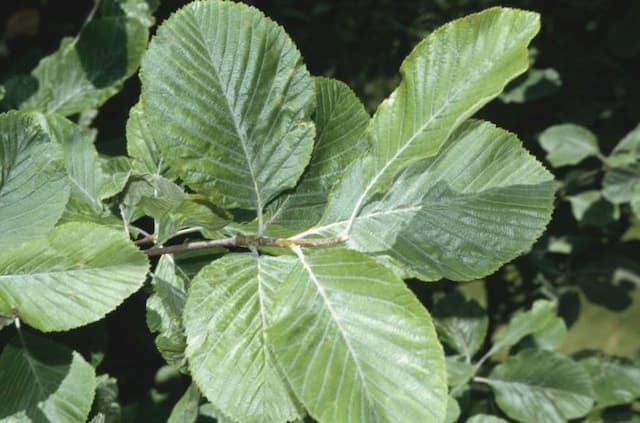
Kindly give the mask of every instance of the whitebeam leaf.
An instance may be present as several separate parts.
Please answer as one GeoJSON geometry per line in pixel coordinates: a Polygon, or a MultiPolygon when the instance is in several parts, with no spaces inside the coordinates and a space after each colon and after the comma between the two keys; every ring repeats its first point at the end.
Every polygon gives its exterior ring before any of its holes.
{"type": "Polygon", "coordinates": [[[267,329],[272,322],[274,290],[291,268],[295,259],[291,257],[258,256],[247,254],[229,254],[203,268],[193,280],[185,307],[184,322],[187,338],[187,355],[192,376],[195,381],[214,407],[233,420],[247,423],[292,421],[302,416],[270,349],[267,329]]]}
{"type": "Polygon", "coordinates": [[[338,204],[341,217],[349,217],[353,219],[365,202],[378,192],[386,190],[397,174],[413,162],[435,156],[455,129],[484,105],[499,94],[508,82],[528,68],[527,46],[539,29],[539,16],[535,13],[503,8],[492,8],[449,23],[436,30],[420,43],[405,60],[401,67],[402,82],[394,92],[381,104],[371,120],[368,130],[370,136],[371,150],[369,154],[368,172],[363,173],[359,166],[352,167],[343,182],[352,185],[355,178],[362,188],[359,192],[353,191],[355,197],[350,199],[351,208],[338,204]]]}
{"type": "Polygon", "coordinates": [[[270,208],[269,223],[277,224],[291,228],[307,228],[315,224],[322,216],[330,190],[351,162],[366,149],[365,130],[370,117],[361,102],[346,84],[329,78],[315,78],[316,101],[317,105],[314,119],[317,132],[317,137],[310,163],[294,191],[290,194],[277,199],[270,208]]]}
{"type": "Polygon", "coordinates": [[[69,197],[69,184],[64,167],[62,149],[57,143],[53,143],[40,128],[32,115],[19,112],[10,112],[0,115],[0,248],[3,249],[37,237],[51,229],[61,216],[69,197]]]}
{"type": "Polygon", "coordinates": [[[364,254],[340,248],[331,248],[312,251],[296,249],[298,261],[277,292],[277,318],[268,333],[277,358],[294,390],[311,415],[320,422],[440,422],[444,420],[447,401],[446,377],[443,352],[428,313],[399,278],[364,254]]]}
{"type": "MultiPolygon", "coordinates": [[[[444,277],[454,280],[466,280],[481,277],[496,270],[500,265],[525,252],[542,233],[550,218],[554,194],[553,176],[532,156],[525,150],[514,135],[485,122],[469,121],[458,130],[445,145],[436,157],[415,163],[395,180],[388,193],[367,203],[356,216],[346,246],[372,255],[404,276],[413,276],[425,280],[434,280],[444,277]]],[[[329,236],[344,234],[350,219],[334,219],[340,215],[329,210],[322,223],[309,232],[329,236]]],[[[351,193],[360,188],[356,180],[352,185],[346,183],[333,195],[334,209],[348,207],[351,193]]],[[[358,161],[362,175],[367,171],[367,161],[358,161]]]]}
{"type": "Polygon", "coordinates": [[[56,227],[44,236],[4,250],[0,258],[0,312],[8,314],[16,313],[23,321],[42,331],[53,331],[66,330],[97,321],[114,309],[126,298],[142,286],[148,267],[147,257],[122,233],[99,225],[86,223],[69,223],[56,227]]]}
{"type": "Polygon", "coordinates": [[[142,106],[151,132],[170,164],[190,187],[211,197],[220,206],[261,209],[280,192],[293,187],[309,161],[313,144],[314,126],[308,117],[315,106],[312,81],[298,51],[283,29],[254,8],[234,2],[202,1],[192,3],[182,8],[160,26],[143,60],[141,72],[142,88],[142,106]]]}
{"type": "Polygon", "coordinates": [[[545,350],[526,349],[494,369],[486,382],[490,385],[496,396],[496,401],[501,409],[510,417],[518,422],[529,423],[547,422],[552,423],[563,423],[568,420],[584,416],[591,408],[594,402],[592,386],[587,372],[577,363],[561,354],[545,350]]]}
{"type": "Polygon", "coordinates": [[[20,334],[4,348],[0,357],[0,420],[4,422],[82,422],[86,421],[93,400],[96,381],[94,369],[84,360],[80,354],[48,340],[25,332],[20,334]]]}

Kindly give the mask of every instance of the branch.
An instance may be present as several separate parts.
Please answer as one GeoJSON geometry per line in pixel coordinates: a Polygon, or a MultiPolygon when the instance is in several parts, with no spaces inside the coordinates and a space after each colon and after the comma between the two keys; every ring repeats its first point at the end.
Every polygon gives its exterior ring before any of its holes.
{"type": "Polygon", "coordinates": [[[218,247],[239,247],[252,248],[268,246],[283,247],[294,247],[292,246],[307,247],[336,246],[345,242],[345,239],[340,237],[328,238],[300,239],[271,238],[267,237],[258,237],[238,235],[233,237],[213,240],[198,241],[182,244],[165,247],[155,247],[143,251],[148,255],[153,256],[218,247]]]}

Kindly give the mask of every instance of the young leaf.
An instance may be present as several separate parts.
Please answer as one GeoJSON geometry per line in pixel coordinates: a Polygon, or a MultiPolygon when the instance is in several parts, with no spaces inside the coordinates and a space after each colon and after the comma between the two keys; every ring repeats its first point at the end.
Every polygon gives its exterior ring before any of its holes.
{"type": "Polygon", "coordinates": [[[363,152],[366,147],[365,132],[369,117],[360,101],[347,85],[339,81],[327,78],[314,78],[317,107],[314,120],[317,132],[317,137],[310,163],[294,191],[290,194],[277,199],[270,207],[268,224],[277,224],[291,228],[307,228],[315,224],[322,216],[330,190],[351,162],[363,152]]]}
{"type": "Polygon", "coordinates": [[[581,358],[579,362],[588,373],[591,379],[594,388],[596,401],[598,406],[603,408],[632,402],[640,397],[640,366],[627,359],[607,356],[600,354],[591,353],[581,358]]]}
{"type": "Polygon", "coordinates": [[[552,423],[563,423],[567,420],[584,416],[591,408],[594,402],[592,386],[588,374],[580,365],[569,358],[551,351],[527,349],[512,357],[492,371],[487,382],[495,393],[498,405],[508,416],[520,422],[529,423],[547,422],[552,423]]]}
{"type": "Polygon", "coordinates": [[[293,187],[309,161],[313,144],[314,126],[309,117],[314,105],[312,80],[303,64],[299,53],[283,29],[252,7],[233,2],[203,1],[190,3],[174,14],[160,26],[143,60],[141,74],[142,86],[142,105],[151,133],[160,146],[165,158],[190,188],[209,195],[219,206],[257,209],[260,215],[267,203],[283,190],[293,187]]]}
{"type": "Polygon", "coordinates": [[[10,422],[85,422],[89,413],[96,384],[94,369],[78,353],[46,339],[27,332],[23,332],[5,347],[0,355],[0,391],[2,400],[0,402],[0,420],[10,422]]]}
{"type": "Polygon", "coordinates": [[[151,332],[159,332],[155,339],[156,346],[166,362],[177,370],[186,371],[186,358],[184,352],[186,345],[186,340],[182,321],[182,317],[188,284],[188,279],[181,274],[175,263],[173,256],[164,254],[160,259],[153,274],[152,283],[155,293],[147,301],[147,312],[146,316],[147,324],[151,332]]]}
{"type": "Polygon", "coordinates": [[[30,325],[43,331],[67,330],[97,321],[114,309],[126,298],[142,286],[148,267],[148,262],[144,254],[139,250],[120,232],[98,225],[87,223],[69,223],[56,227],[44,236],[4,250],[0,258],[0,312],[8,313],[15,309],[19,317],[30,325]]]}
{"type": "Polygon", "coordinates": [[[339,248],[309,251],[297,249],[298,261],[277,292],[277,318],[268,332],[276,356],[296,394],[312,417],[321,422],[353,422],[440,421],[444,420],[447,399],[444,357],[429,315],[399,278],[367,256],[357,252],[339,248]]]}
{"type": "Polygon", "coordinates": [[[468,361],[481,347],[487,332],[488,322],[488,318],[484,309],[474,300],[468,300],[458,291],[453,291],[436,303],[432,313],[437,331],[441,339],[448,345],[459,353],[464,355],[468,361]]]}
{"type": "MultiPolygon", "coordinates": [[[[424,280],[436,280],[444,277],[455,280],[468,280],[481,277],[496,270],[501,264],[525,252],[543,231],[551,216],[554,188],[552,177],[522,146],[514,135],[485,122],[469,121],[454,134],[435,158],[416,163],[400,175],[394,182],[388,193],[370,201],[355,217],[347,243],[348,247],[370,254],[405,277],[414,276],[424,280]]],[[[319,225],[308,232],[329,236],[343,235],[349,224],[349,219],[339,217],[352,203],[352,194],[361,190],[358,181],[343,180],[333,196],[327,213],[319,225]]],[[[355,166],[360,168],[359,174],[365,174],[369,168],[367,160],[358,160],[355,166]]]]}
{"type": "Polygon", "coordinates": [[[65,174],[61,148],[57,143],[53,143],[40,128],[32,115],[19,112],[10,112],[0,115],[0,235],[0,249],[4,249],[35,238],[45,233],[52,228],[61,216],[69,197],[69,182],[65,174]]]}
{"type": "Polygon", "coordinates": [[[144,26],[136,21],[113,17],[96,19],[87,24],[77,38],[64,38],[58,51],[42,59],[31,75],[36,80],[37,91],[19,106],[24,110],[33,110],[48,113],[56,113],[66,116],[89,109],[96,108],[118,92],[123,81],[132,75],[137,69],[148,39],[148,31],[144,26]]]}
{"type": "Polygon", "coordinates": [[[546,160],[554,167],[558,167],[577,164],[587,157],[600,155],[597,138],[593,133],[586,128],[573,124],[562,124],[548,128],[540,134],[539,140],[540,144],[547,153],[546,160]]]}
{"type": "Polygon", "coordinates": [[[215,408],[235,421],[250,422],[272,421],[276,422],[293,420],[301,416],[296,403],[270,349],[267,327],[272,323],[274,291],[292,266],[293,257],[257,256],[245,253],[228,255],[203,268],[193,280],[185,308],[184,321],[187,338],[187,355],[193,379],[215,408]]]}
{"type": "Polygon", "coordinates": [[[527,45],[539,29],[539,16],[534,13],[502,8],[492,8],[449,23],[433,32],[415,48],[403,63],[400,70],[403,80],[396,90],[379,107],[369,125],[371,149],[367,157],[366,172],[361,168],[362,160],[350,169],[337,188],[350,191],[348,207],[339,204],[339,219],[347,219],[350,227],[363,205],[377,193],[386,190],[396,176],[413,162],[435,156],[456,128],[485,104],[500,93],[508,82],[528,68],[527,45]]]}

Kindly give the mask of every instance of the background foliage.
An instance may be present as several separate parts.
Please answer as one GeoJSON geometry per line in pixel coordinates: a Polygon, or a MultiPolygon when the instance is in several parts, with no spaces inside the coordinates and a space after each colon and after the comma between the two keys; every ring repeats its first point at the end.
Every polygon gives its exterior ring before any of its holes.
{"type": "MultiPolygon", "coordinates": [[[[472,336],[478,333],[492,334],[521,311],[542,313],[547,303],[534,301],[553,300],[568,330],[565,336],[557,323],[541,322],[545,336],[521,341],[513,361],[493,367],[490,377],[502,381],[489,384],[496,396],[477,390],[461,394],[462,417],[482,412],[501,415],[508,406],[516,367],[534,354],[523,346],[546,344],[565,353],[573,353],[587,371],[597,372],[602,365],[591,349],[637,361],[640,354],[640,259],[640,183],[625,185],[616,181],[640,181],[640,134],[629,136],[630,158],[614,148],[640,123],[640,25],[640,4],[631,1],[579,0],[538,1],[438,0],[431,2],[401,2],[390,0],[337,2],[282,0],[248,1],[285,27],[301,51],[312,74],[331,76],[347,82],[364,102],[369,112],[398,84],[397,65],[420,39],[446,21],[495,5],[512,6],[541,12],[543,29],[533,42],[532,68],[478,115],[519,135],[526,147],[551,167],[559,184],[556,211],[546,234],[528,253],[481,281],[462,284],[447,282],[409,284],[439,322],[439,334],[452,353],[480,357],[492,352],[496,361],[507,354],[495,345],[509,336],[472,336]],[[450,307],[467,310],[473,331],[468,338],[459,339],[450,307]],[[561,151],[568,139],[573,140],[571,151],[561,151]]],[[[145,322],[145,302],[150,290],[145,287],[103,320],[84,328],[48,336],[81,352],[85,360],[117,380],[102,378],[98,395],[113,399],[116,393],[124,415],[135,419],[164,421],[188,385],[188,379],[165,367],[145,322]]],[[[0,79],[7,88],[18,75],[29,75],[42,57],[58,49],[61,38],[78,34],[93,6],[90,2],[67,1],[64,8],[55,1],[2,2],[0,9],[4,29],[0,50],[0,79]]],[[[139,96],[139,80],[134,77],[94,115],[77,115],[97,128],[96,146],[101,154],[122,154],[126,152],[125,129],[127,115],[139,96]]],[[[613,421],[638,421],[638,409],[604,393],[597,400],[603,405],[612,405],[603,418],[613,421]]],[[[161,21],[183,3],[169,0],[154,3],[156,20],[161,21]]],[[[610,367],[619,372],[610,384],[631,373],[629,386],[638,381],[633,372],[624,370],[629,361],[617,359],[610,367]]],[[[543,358],[573,376],[576,369],[551,353],[543,358]]],[[[584,403],[579,386],[572,391],[577,410],[566,410],[565,417],[578,414],[584,403]]],[[[0,349],[14,336],[13,328],[0,331],[0,349]]],[[[0,105],[9,110],[17,99],[8,95],[0,105]]],[[[82,366],[77,356],[71,362],[82,366]]],[[[506,347],[521,340],[502,343],[506,347]]],[[[122,78],[130,72],[121,69],[122,78]]]]}

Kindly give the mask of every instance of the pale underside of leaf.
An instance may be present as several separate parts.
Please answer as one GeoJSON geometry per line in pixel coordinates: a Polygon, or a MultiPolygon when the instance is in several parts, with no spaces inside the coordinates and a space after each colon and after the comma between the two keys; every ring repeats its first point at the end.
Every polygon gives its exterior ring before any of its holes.
{"type": "Polygon", "coordinates": [[[314,103],[312,81],[294,45],[282,29],[255,9],[238,3],[209,1],[191,3],[176,13],[160,27],[143,61],[141,73],[143,108],[153,135],[167,159],[189,186],[208,195],[220,206],[258,209],[260,215],[262,208],[279,193],[294,186],[309,161],[313,143],[314,125],[309,119],[314,103]]]}
{"type": "Polygon", "coordinates": [[[268,332],[277,358],[294,390],[311,415],[321,422],[351,421],[356,422],[443,421],[447,400],[443,353],[428,314],[400,279],[361,253],[343,249],[333,248],[307,252],[297,249],[298,262],[277,293],[278,314],[276,322],[268,332]]]}
{"type": "Polygon", "coordinates": [[[114,309],[127,297],[142,286],[148,269],[148,262],[145,255],[128,240],[123,233],[98,225],[86,223],[69,223],[56,227],[44,236],[12,248],[5,249],[0,257],[0,312],[16,312],[19,317],[30,325],[43,331],[66,330],[97,321],[114,309]]]}
{"type": "Polygon", "coordinates": [[[0,234],[0,248],[6,248],[37,237],[52,228],[62,214],[69,197],[69,182],[65,174],[61,148],[44,134],[31,115],[18,112],[10,112],[0,116],[0,234]]]}
{"type": "MultiPolygon", "coordinates": [[[[395,180],[388,193],[372,200],[364,206],[354,220],[346,246],[368,253],[405,276],[415,276],[427,281],[444,277],[456,280],[467,280],[483,276],[497,269],[499,265],[526,251],[541,234],[550,218],[554,190],[552,176],[530,155],[525,151],[515,136],[488,123],[471,121],[461,127],[451,138],[435,158],[416,163],[395,180]]],[[[348,218],[320,225],[309,232],[327,236],[342,235],[349,224],[348,218]]],[[[351,193],[338,190],[333,200],[346,202],[351,193]]],[[[362,173],[366,172],[367,162],[362,160],[362,173]]],[[[360,189],[356,181],[355,190],[360,189]]]]}
{"type": "Polygon", "coordinates": [[[266,331],[272,320],[273,292],[292,266],[293,257],[267,257],[247,253],[228,255],[203,268],[193,280],[185,309],[184,320],[187,337],[187,354],[192,375],[203,393],[217,409],[225,415],[242,422],[289,421],[302,417],[287,383],[272,354],[266,331]]]}

